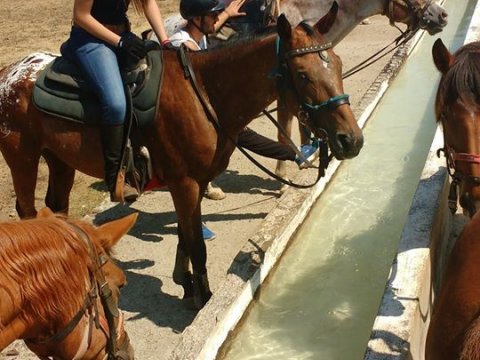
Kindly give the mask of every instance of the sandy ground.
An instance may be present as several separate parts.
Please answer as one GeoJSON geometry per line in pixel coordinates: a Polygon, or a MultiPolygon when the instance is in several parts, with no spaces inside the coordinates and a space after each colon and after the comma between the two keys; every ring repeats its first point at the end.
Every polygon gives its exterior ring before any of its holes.
{"type": "MultiPolygon", "coordinates": [[[[137,359],[164,359],[176,345],[180,334],[194,319],[196,313],[185,309],[179,301],[183,291],[171,280],[176,242],[176,219],[169,192],[159,191],[145,194],[130,207],[115,206],[107,201],[100,181],[77,173],[72,199],[71,215],[77,217],[88,215],[97,223],[134,211],[141,212],[136,225],[117,247],[116,254],[127,274],[129,283],[122,292],[121,307],[125,312],[126,327],[136,351],[137,359]]],[[[280,196],[280,184],[266,176],[237,151],[233,155],[227,171],[216,180],[228,196],[224,201],[203,200],[203,219],[218,236],[215,240],[208,242],[208,268],[213,293],[224,279],[233,258],[245,243],[255,232],[264,217],[275,207],[280,196]]],[[[43,51],[58,52],[59,45],[68,35],[72,2],[52,0],[2,2],[0,36],[0,68],[32,52],[43,51]]],[[[398,34],[397,30],[389,26],[387,18],[373,17],[369,25],[360,26],[336,48],[344,63],[344,70],[348,69],[387,44],[398,34]]],[[[388,59],[380,62],[345,81],[345,91],[351,95],[351,102],[354,107],[388,59]]],[[[17,218],[14,208],[15,200],[9,170],[0,157],[0,220],[17,218]]],[[[0,359],[34,359],[18,341],[0,353],[0,359]]],[[[267,136],[275,138],[275,130],[268,120],[260,118],[253,122],[252,128],[267,136]]],[[[39,172],[39,184],[37,194],[37,206],[41,208],[47,176],[43,165],[39,172]]],[[[164,15],[176,10],[177,2],[158,1],[164,15]]],[[[135,16],[132,20],[134,29],[139,32],[147,28],[145,24],[135,16]]],[[[260,160],[273,170],[276,162],[269,159],[260,160]]],[[[292,163],[289,171],[294,178],[298,170],[292,163]]]]}

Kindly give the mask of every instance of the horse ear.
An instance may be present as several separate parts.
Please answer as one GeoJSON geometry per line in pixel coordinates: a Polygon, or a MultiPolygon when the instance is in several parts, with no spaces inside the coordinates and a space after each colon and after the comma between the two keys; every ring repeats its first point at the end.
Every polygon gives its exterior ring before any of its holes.
{"type": "Polygon", "coordinates": [[[337,2],[335,1],[334,1],[328,13],[324,16],[315,24],[315,28],[322,34],[327,34],[330,29],[334,23],[336,19],[339,7],[337,2]]]}
{"type": "Polygon", "coordinates": [[[119,219],[111,221],[102,225],[95,229],[96,234],[100,240],[102,247],[106,250],[110,249],[132,228],[136,221],[139,213],[133,213],[129,215],[119,219]]]}
{"type": "Polygon", "coordinates": [[[55,215],[50,208],[46,207],[44,208],[43,208],[37,212],[36,218],[44,218],[51,217],[55,216],[55,215]]]}
{"type": "Polygon", "coordinates": [[[277,31],[279,35],[282,40],[288,40],[291,36],[292,29],[290,24],[288,20],[284,14],[282,13],[277,19],[277,31]]]}
{"type": "Polygon", "coordinates": [[[442,74],[446,74],[450,67],[454,59],[454,57],[448,50],[440,38],[435,41],[432,49],[432,53],[434,62],[436,67],[442,74]]]}

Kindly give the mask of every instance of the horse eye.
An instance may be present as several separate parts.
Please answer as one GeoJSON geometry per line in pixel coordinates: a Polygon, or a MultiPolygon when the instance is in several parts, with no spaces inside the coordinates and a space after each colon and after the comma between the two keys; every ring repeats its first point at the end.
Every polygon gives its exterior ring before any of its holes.
{"type": "Polygon", "coordinates": [[[297,75],[300,80],[304,81],[308,81],[310,80],[307,74],[303,72],[298,72],[297,75]]]}

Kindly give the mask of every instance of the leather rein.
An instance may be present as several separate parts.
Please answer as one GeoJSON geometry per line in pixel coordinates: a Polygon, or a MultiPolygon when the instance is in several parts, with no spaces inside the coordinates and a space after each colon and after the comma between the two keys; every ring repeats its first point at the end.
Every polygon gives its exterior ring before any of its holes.
{"type": "MultiPolygon", "coordinates": [[[[480,164],[480,155],[467,153],[458,153],[451,147],[447,145],[445,130],[443,131],[444,139],[444,147],[437,150],[437,156],[440,157],[443,152],[446,159],[447,170],[452,180],[449,190],[448,201],[448,206],[452,213],[455,214],[458,208],[457,204],[458,202],[458,189],[461,181],[471,181],[476,186],[480,186],[480,177],[469,174],[465,174],[459,171],[456,166],[458,162],[463,162],[473,164],[480,164]]],[[[440,120],[442,124],[443,129],[445,129],[445,115],[443,112],[440,116],[440,120]]]]}
{"type": "MultiPolygon", "coordinates": [[[[325,175],[325,171],[332,156],[328,156],[328,139],[326,131],[321,129],[325,136],[319,139],[320,159],[320,163],[318,167],[318,174],[316,180],[312,183],[307,185],[294,183],[275,174],[260,163],[254,158],[242,147],[238,145],[236,140],[231,137],[222,129],[215,111],[211,105],[205,93],[200,88],[188,57],[188,50],[182,45],[178,51],[180,61],[183,67],[185,77],[190,79],[191,83],[206,112],[209,119],[213,124],[217,131],[222,132],[228,139],[234,143],[238,150],[244,154],[249,160],[267,174],[283,184],[298,188],[311,188],[325,175]]],[[[306,126],[311,128],[310,115],[314,112],[337,107],[348,102],[348,95],[344,94],[339,96],[333,97],[322,103],[318,104],[309,104],[303,100],[299,102],[302,109],[302,114],[298,116],[304,120],[306,126]]],[[[288,70],[287,59],[296,56],[300,56],[311,53],[319,53],[323,60],[322,52],[332,47],[332,43],[329,43],[300,48],[281,53],[277,37],[277,56],[279,56],[279,69],[277,71],[281,78],[281,67],[288,70]]],[[[273,119],[274,124],[280,129],[279,124],[273,119]]],[[[297,147],[293,146],[296,153],[299,153],[297,147]]],[[[271,115],[264,111],[271,120],[271,115]]],[[[300,98],[298,92],[296,98],[300,98]]],[[[309,167],[314,167],[311,163],[309,167]]]]}
{"type": "Polygon", "coordinates": [[[53,335],[47,338],[39,341],[26,339],[27,342],[38,344],[58,343],[64,340],[79,324],[83,317],[88,317],[88,324],[86,328],[79,348],[73,359],[81,359],[91,345],[91,341],[93,324],[105,334],[107,341],[106,347],[107,353],[103,360],[132,360],[129,355],[128,351],[130,344],[128,336],[123,327],[123,317],[116,303],[111,289],[102,270],[102,268],[109,259],[107,255],[102,254],[98,254],[92,241],[89,235],[77,225],[69,222],[68,224],[82,241],[86,244],[92,261],[93,269],[88,268],[90,284],[90,288],[86,295],[82,306],[69,322],[61,329],[53,335]],[[98,306],[99,299],[104,311],[104,316],[99,313],[98,306]],[[123,336],[122,342],[117,341],[123,336]]]}

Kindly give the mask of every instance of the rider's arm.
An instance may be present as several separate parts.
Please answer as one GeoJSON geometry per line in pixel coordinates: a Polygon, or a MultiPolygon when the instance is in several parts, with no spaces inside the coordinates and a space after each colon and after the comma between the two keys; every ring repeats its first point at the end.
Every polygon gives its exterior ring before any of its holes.
{"type": "Polygon", "coordinates": [[[117,46],[120,40],[120,36],[111,31],[104,26],[91,15],[91,11],[93,4],[94,0],[75,0],[74,3],[73,18],[74,24],[82,28],[89,33],[94,36],[114,46],[117,46]]]}
{"type": "Polygon", "coordinates": [[[152,28],[160,42],[161,43],[166,40],[168,40],[168,36],[165,29],[161,13],[159,8],[155,0],[147,0],[145,7],[145,15],[152,28]]]}
{"type": "Polygon", "coordinates": [[[245,0],[233,0],[225,9],[223,12],[218,15],[218,20],[215,24],[215,31],[218,31],[229,18],[234,17],[247,15],[246,14],[245,12],[239,12],[240,7],[244,4],[245,0]]]}

